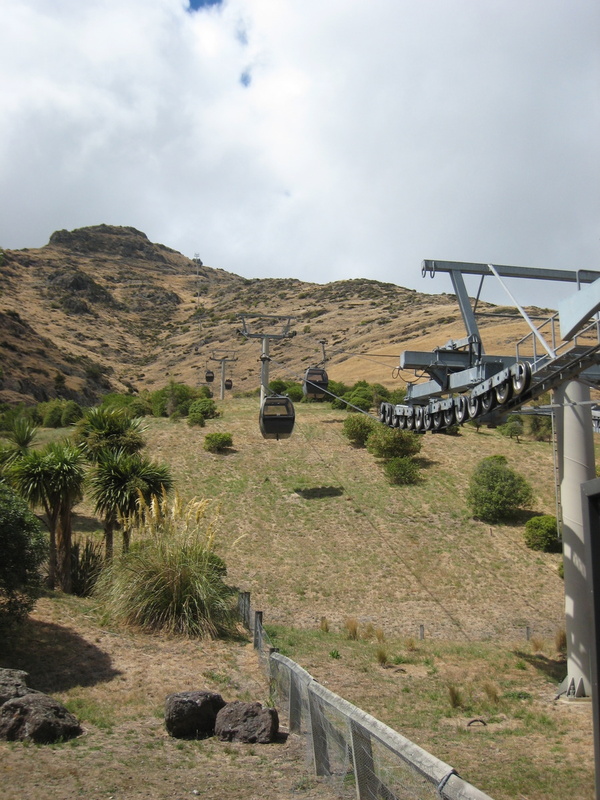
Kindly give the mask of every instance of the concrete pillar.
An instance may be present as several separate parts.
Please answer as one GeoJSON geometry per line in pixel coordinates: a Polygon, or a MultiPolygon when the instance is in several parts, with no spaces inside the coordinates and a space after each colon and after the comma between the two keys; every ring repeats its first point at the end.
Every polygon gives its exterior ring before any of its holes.
{"type": "Polygon", "coordinates": [[[590,637],[593,633],[588,581],[586,575],[583,527],[583,509],[581,491],[581,484],[595,477],[595,464],[589,387],[577,381],[570,381],[555,390],[557,436],[562,514],[566,628],[568,669],[567,696],[591,696],[591,662],[590,637]]]}

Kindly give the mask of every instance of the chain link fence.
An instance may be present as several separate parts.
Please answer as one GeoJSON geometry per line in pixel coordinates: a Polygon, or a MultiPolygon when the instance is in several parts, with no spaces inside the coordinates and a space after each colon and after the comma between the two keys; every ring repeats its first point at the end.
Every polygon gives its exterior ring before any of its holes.
{"type": "Polygon", "coordinates": [[[389,727],[324,687],[294,661],[277,652],[262,625],[262,612],[253,610],[250,603],[250,594],[243,592],[239,595],[238,606],[241,619],[251,632],[262,665],[270,679],[272,696],[279,709],[288,719],[290,732],[306,736],[309,768],[317,775],[332,782],[340,797],[366,800],[492,800],[489,796],[462,779],[451,766],[433,756],[389,727]]]}

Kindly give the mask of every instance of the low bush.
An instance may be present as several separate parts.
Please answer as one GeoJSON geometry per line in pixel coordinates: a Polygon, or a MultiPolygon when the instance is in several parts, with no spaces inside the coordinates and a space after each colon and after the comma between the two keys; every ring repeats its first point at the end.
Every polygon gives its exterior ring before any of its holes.
{"type": "Polygon", "coordinates": [[[561,548],[561,544],[558,535],[557,521],[555,516],[551,515],[545,515],[541,516],[533,517],[526,522],[524,535],[525,543],[530,549],[548,552],[560,552],[561,548]]]}
{"type": "Polygon", "coordinates": [[[222,452],[231,447],[233,443],[232,434],[228,433],[212,433],[206,435],[203,447],[207,452],[216,453],[222,452]]]}
{"type": "Polygon", "coordinates": [[[65,403],[61,415],[61,427],[67,427],[73,424],[83,416],[83,411],[80,405],[71,399],[65,403]]]}
{"type": "Polygon", "coordinates": [[[205,417],[201,412],[194,408],[194,404],[192,404],[189,411],[187,419],[189,426],[205,427],[205,417]]]}
{"type": "Polygon", "coordinates": [[[419,435],[412,432],[394,428],[390,428],[381,424],[377,424],[374,429],[367,439],[366,446],[369,452],[377,457],[387,459],[404,456],[413,456],[420,452],[422,445],[422,440],[419,435]]]}
{"type": "Polygon", "coordinates": [[[398,485],[412,485],[418,482],[420,478],[420,469],[416,462],[411,458],[407,456],[400,456],[389,459],[384,465],[384,471],[391,484],[398,485]]]}
{"type": "Polygon", "coordinates": [[[342,430],[343,435],[347,437],[352,445],[358,448],[365,447],[367,439],[378,424],[374,419],[365,415],[359,414],[357,415],[351,415],[344,421],[342,430]]]}
{"type": "Polygon", "coordinates": [[[66,402],[60,398],[40,405],[40,409],[42,416],[42,426],[46,428],[58,428],[62,427],[62,417],[66,402]]]}
{"type": "Polygon", "coordinates": [[[205,420],[219,417],[220,413],[217,408],[215,401],[210,398],[201,398],[196,400],[190,405],[188,413],[199,414],[203,416],[205,420]]]}

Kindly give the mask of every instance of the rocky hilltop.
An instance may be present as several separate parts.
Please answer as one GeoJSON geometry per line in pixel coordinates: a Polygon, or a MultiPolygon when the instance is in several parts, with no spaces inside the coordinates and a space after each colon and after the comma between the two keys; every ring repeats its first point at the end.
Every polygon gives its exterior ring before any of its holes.
{"type": "MultiPolygon", "coordinates": [[[[431,350],[465,334],[454,295],[427,295],[391,284],[361,278],[320,285],[293,279],[248,279],[189,259],[167,246],[150,242],[145,234],[131,227],[99,225],[71,231],[55,231],[44,248],[0,251],[0,402],[36,402],[60,395],[91,404],[108,390],[129,391],[160,387],[171,379],[194,385],[202,384],[206,367],[219,368],[212,356],[234,355],[237,360],[227,366],[235,389],[254,389],[260,384],[259,341],[239,336],[240,315],[290,315],[296,337],[271,344],[271,376],[300,380],[306,367],[321,360],[320,339],[327,340],[328,370],[333,378],[351,383],[362,378],[392,387],[399,385],[391,373],[403,349],[431,350]]],[[[503,353],[512,352],[510,345],[522,331],[521,323],[494,315],[507,309],[486,305],[489,316],[480,322],[487,341],[494,342],[503,353]]]]}

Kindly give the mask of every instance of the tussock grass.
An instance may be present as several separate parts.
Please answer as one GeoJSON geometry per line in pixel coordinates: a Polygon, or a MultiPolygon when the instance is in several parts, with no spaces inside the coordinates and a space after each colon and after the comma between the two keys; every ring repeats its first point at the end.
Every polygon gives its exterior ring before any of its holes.
{"type": "Polygon", "coordinates": [[[347,633],[349,639],[354,640],[358,640],[358,633],[359,629],[358,622],[355,618],[348,618],[345,622],[345,626],[347,633]]]}
{"type": "Polygon", "coordinates": [[[95,594],[100,600],[105,614],[117,622],[147,630],[160,630],[170,634],[213,638],[233,633],[235,619],[232,600],[237,591],[225,583],[226,568],[224,562],[214,551],[215,520],[210,515],[210,502],[192,500],[183,506],[177,495],[172,501],[165,496],[160,501],[154,500],[148,505],[142,504],[139,514],[129,522],[140,543],[107,567],[97,584],[95,594]]]}

